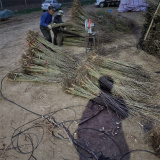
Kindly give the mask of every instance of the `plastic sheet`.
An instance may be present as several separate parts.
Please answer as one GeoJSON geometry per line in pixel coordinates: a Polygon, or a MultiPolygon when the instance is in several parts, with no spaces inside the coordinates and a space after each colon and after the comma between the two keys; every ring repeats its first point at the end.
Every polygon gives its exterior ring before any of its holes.
{"type": "Polygon", "coordinates": [[[6,10],[0,11],[0,19],[7,18],[9,18],[15,16],[14,12],[10,10],[4,9],[6,10]]]}
{"type": "Polygon", "coordinates": [[[146,0],[121,0],[118,10],[120,12],[135,11],[145,11],[147,6],[148,6],[148,2],[147,4],[146,0]]]}

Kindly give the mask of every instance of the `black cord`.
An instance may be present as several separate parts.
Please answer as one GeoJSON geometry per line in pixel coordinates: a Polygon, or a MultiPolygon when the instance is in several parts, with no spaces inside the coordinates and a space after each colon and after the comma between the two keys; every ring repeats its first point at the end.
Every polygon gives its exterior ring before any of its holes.
{"type": "Polygon", "coordinates": [[[157,156],[159,154],[156,154],[153,152],[146,150],[142,150],[138,149],[136,150],[132,150],[124,154],[119,160],[123,160],[122,159],[129,154],[131,154],[131,152],[140,152],[138,151],[142,152],[146,152],[154,155],[157,156]]]}
{"type": "MultiPolygon", "coordinates": [[[[98,130],[93,128],[81,128],[83,129],[78,129],[76,132],[81,130],[84,129],[90,129],[95,131],[104,133],[106,135],[111,139],[112,139],[112,140],[118,148],[120,153],[121,154],[121,158],[118,160],[121,160],[126,156],[129,154],[131,154],[131,152],[140,152],[138,151],[142,152],[146,152],[154,155],[156,156],[159,154],[156,154],[153,152],[146,150],[142,150],[138,149],[136,150],[132,150],[128,152],[123,155],[121,153],[122,153],[120,147],[116,142],[110,135],[103,131],[98,130]]],[[[104,159],[105,160],[105,159],[112,160],[113,160],[113,159],[111,159],[108,157],[103,156],[103,154],[101,154],[99,158],[103,157],[104,159]]],[[[115,158],[114,160],[115,160],[116,160],[115,158]]]]}
{"type": "Polygon", "coordinates": [[[16,129],[14,131],[11,137],[11,142],[5,150],[5,148],[2,150],[7,151],[13,149],[17,151],[18,153],[25,154],[30,154],[30,158],[28,160],[32,159],[31,158],[31,157],[35,159],[36,160],[36,159],[33,154],[35,150],[36,149],[37,149],[43,138],[44,134],[44,130],[42,126],[40,126],[34,125],[22,131],[22,129],[24,126],[29,124],[41,118],[38,118],[33,120],[29,122],[28,122],[25,124],[24,124],[16,129]],[[30,130],[31,129],[37,128],[37,127],[42,129],[42,134],[41,138],[37,138],[39,137],[34,133],[24,133],[30,130]],[[29,141],[30,144],[19,145],[19,139],[21,134],[25,136],[29,141]],[[31,146],[32,148],[31,150],[27,152],[23,151],[22,150],[21,148],[26,146],[31,146]],[[34,137],[32,136],[36,137],[36,145],[34,145],[32,137],[34,137]],[[15,133],[18,131],[19,131],[19,133],[15,133]],[[11,146],[13,147],[10,147],[11,146]]]}
{"type": "MultiPolygon", "coordinates": [[[[28,124],[33,122],[41,118],[38,118],[33,120],[29,122],[28,122],[25,124],[24,124],[16,129],[13,134],[11,139],[12,143],[10,145],[14,146],[11,148],[5,149],[7,150],[14,149],[20,153],[23,154],[29,154],[29,153],[31,154],[28,160],[30,160],[32,158],[36,160],[36,159],[33,154],[35,150],[39,145],[43,138],[43,137],[42,135],[42,138],[39,140],[36,134],[37,140],[38,141],[36,147],[33,143],[33,139],[32,141],[31,134],[33,133],[28,133],[27,137],[30,141],[31,144],[25,144],[31,146],[32,146],[32,150],[29,152],[23,152],[20,148],[26,145],[23,145],[19,146],[19,135],[24,134],[24,135],[27,133],[23,133],[31,129],[36,127],[40,127],[43,128],[40,126],[36,126],[34,125],[22,131],[22,129],[21,128],[28,124]],[[16,139],[17,141],[17,146],[16,146],[13,144],[16,139]],[[19,133],[15,134],[18,129],[19,131],[19,133]]],[[[119,146],[114,139],[109,136],[111,135],[109,135],[103,131],[98,130],[93,128],[83,128],[76,131],[76,132],[81,130],[84,129],[89,129],[99,132],[103,133],[113,140],[113,141],[117,146],[121,154],[121,150],[119,146]]],[[[117,159],[117,160],[121,160],[126,156],[132,152],[136,152],[140,151],[143,152],[147,152],[156,156],[156,154],[150,151],[144,150],[132,150],[128,152],[123,155],[122,155],[120,159],[117,159]]],[[[90,156],[88,156],[88,157],[84,155],[81,154],[83,153],[80,153],[77,147],[78,146],[75,146],[76,150],[80,157],[81,157],[81,156],[86,158],[87,159],[93,158],[90,156]]],[[[106,159],[109,160],[113,160],[113,159],[108,158],[110,157],[104,157],[101,153],[100,158],[104,158],[104,160],[106,159]]],[[[56,111],[54,111],[54,114],[58,112],[56,111]]],[[[44,135],[44,129],[43,131],[43,135],[44,135]]],[[[61,109],[58,111],[62,110],[64,109],[61,109]]],[[[68,108],[67,106],[66,108],[68,108]]],[[[73,121],[75,121],[74,119],[73,121]]],[[[59,124],[61,124],[60,122],[59,124]]],[[[5,150],[4,148],[3,150],[5,150]]],[[[115,158],[114,160],[115,160],[116,160],[115,158]]]]}
{"type": "Polygon", "coordinates": [[[107,133],[103,131],[97,130],[99,129],[91,128],[82,128],[77,130],[73,133],[80,131],[81,130],[85,130],[89,129],[92,130],[103,133],[104,134],[110,138],[114,143],[117,147],[119,151],[119,152],[121,155],[122,157],[122,152],[120,147],[112,137],[107,133]]]}
{"type": "MultiPolygon", "coordinates": [[[[76,106],[74,106],[68,107],[54,111],[44,115],[44,116],[41,115],[28,109],[5,97],[2,92],[2,88],[3,80],[4,80],[6,76],[5,75],[1,81],[0,93],[2,98],[11,103],[33,114],[38,116],[39,117],[35,119],[30,121],[25,124],[24,124],[16,129],[12,135],[11,140],[11,144],[5,149],[0,149],[1,150],[9,150],[13,149],[22,154],[31,154],[28,160],[29,160],[32,158],[36,160],[37,160],[34,156],[33,154],[35,150],[39,145],[42,140],[44,135],[44,131],[43,127],[35,125],[32,126],[22,131],[22,127],[35,121],[43,117],[48,116],[52,114],[55,114],[60,111],[66,109],[72,109],[75,113],[75,119],[76,117],[76,113],[74,109],[71,108],[76,106]],[[23,133],[29,130],[38,127],[40,127],[43,131],[42,138],[41,136],[40,140],[39,140],[37,135],[33,133],[23,133]],[[25,135],[29,140],[31,144],[19,145],[19,135],[21,135],[21,134],[25,135]],[[32,150],[27,152],[22,151],[21,147],[26,146],[27,145],[32,146],[32,150]],[[35,147],[33,141],[33,140],[31,135],[33,135],[36,137],[37,141],[37,143],[35,147]],[[16,141],[17,146],[14,145],[15,140],[18,140],[16,141]],[[20,129],[20,130],[16,135],[15,133],[20,129]],[[10,148],[8,147],[12,145],[12,147],[10,148]]],[[[120,147],[116,142],[110,135],[103,131],[97,130],[99,129],[89,128],[83,128],[76,131],[76,132],[81,130],[84,129],[90,129],[99,132],[103,133],[109,137],[115,144],[118,148],[120,153],[121,153],[121,151],[120,147]]],[[[146,152],[154,155],[156,156],[158,155],[150,151],[144,150],[131,150],[123,155],[119,160],[121,160],[126,156],[132,152],[137,152],[141,151],[142,152],[146,152]]],[[[74,119],[75,120],[70,120],[59,123],[57,124],[60,125],[63,123],[66,123],[71,122],[68,127],[76,120],[74,119]]],[[[81,154],[78,150],[77,146],[75,146],[76,149],[80,157],[81,156],[86,157],[87,159],[92,157],[87,157],[81,154]]],[[[53,136],[57,138],[62,140],[61,138],[57,137],[52,133],[52,137],[53,136]]],[[[107,159],[108,158],[109,160],[109,157],[103,157],[107,159]]]]}
{"type": "Polygon", "coordinates": [[[24,107],[9,99],[4,96],[2,92],[2,88],[3,80],[4,80],[6,76],[5,75],[1,81],[0,93],[3,98],[4,99],[9,102],[27,111],[35,115],[42,117],[43,116],[39,114],[28,109],[27,109],[24,107]]]}
{"type": "MultiPolygon", "coordinates": [[[[1,150],[5,150],[7,151],[13,149],[17,151],[18,153],[25,154],[31,154],[29,160],[32,158],[36,159],[33,155],[33,153],[37,148],[42,140],[44,135],[44,131],[43,127],[39,126],[39,123],[43,122],[48,117],[55,114],[60,111],[69,109],[74,111],[75,115],[74,118],[76,118],[76,113],[74,109],[72,108],[77,106],[70,106],[68,107],[67,107],[51,112],[50,112],[43,116],[44,119],[38,123],[37,123],[26,129],[22,129],[27,125],[29,125],[29,124],[34,122],[42,118],[43,117],[39,117],[28,122],[22,125],[16,129],[14,131],[11,137],[11,142],[6,149],[4,148],[5,149],[0,149],[1,150]],[[37,128],[37,127],[41,128],[43,131],[42,137],[41,138],[37,138],[39,137],[35,134],[33,133],[24,133],[32,129],[37,128]],[[30,143],[30,144],[19,145],[19,136],[22,135],[26,136],[30,143]],[[21,148],[26,146],[30,146],[33,148],[30,151],[26,152],[24,152],[21,148]],[[36,145],[33,143],[32,136],[36,137],[36,145]],[[10,147],[11,146],[13,147],[10,147]]],[[[76,119],[73,120],[63,121],[64,124],[65,123],[70,123],[69,126],[74,122],[77,121],[76,119]]],[[[62,122],[60,123],[58,123],[58,125],[59,127],[62,123],[62,122]]],[[[78,105],[78,106],[82,106],[83,105],[78,105]]],[[[77,119],[79,120],[81,119],[77,119]]]]}
{"type": "Polygon", "coordinates": [[[160,74],[160,71],[158,71],[154,73],[160,74]]]}

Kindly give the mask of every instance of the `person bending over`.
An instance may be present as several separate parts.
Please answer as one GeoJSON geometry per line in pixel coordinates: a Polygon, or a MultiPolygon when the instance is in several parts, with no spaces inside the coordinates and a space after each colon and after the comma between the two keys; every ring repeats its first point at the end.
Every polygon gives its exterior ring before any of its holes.
{"type": "MultiPolygon", "coordinates": [[[[54,17],[53,24],[56,23],[54,24],[60,23],[64,23],[62,21],[63,11],[61,10],[59,10],[57,15],[54,17]]],[[[54,34],[54,40],[53,41],[54,45],[55,45],[59,44],[57,42],[57,36],[60,32],[61,33],[60,27],[55,27],[57,28],[53,28],[52,30],[54,34]]],[[[59,45],[62,45],[62,40],[63,42],[62,34],[61,37],[61,41],[59,45]]]]}
{"type": "Polygon", "coordinates": [[[51,24],[52,20],[52,16],[54,12],[54,10],[53,6],[49,6],[48,9],[48,11],[44,12],[41,17],[40,24],[40,29],[42,33],[46,40],[52,43],[52,38],[51,37],[50,30],[52,29],[51,24]]]}

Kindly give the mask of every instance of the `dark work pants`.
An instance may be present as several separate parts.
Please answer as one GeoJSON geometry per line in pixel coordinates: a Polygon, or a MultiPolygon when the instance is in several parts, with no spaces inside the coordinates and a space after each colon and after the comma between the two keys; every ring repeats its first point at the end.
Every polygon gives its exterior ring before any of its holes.
{"type": "Polygon", "coordinates": [[[59,45],[59,46],[63,45],[64,37],[63,36],[63,32],[60,30],[56,28],[53,28],[52,30],[54,34],[54,38],[53,41],[54,45],[59,45]]]}
{"type": "Polygon", "coordinates": [[[57,45],[57,36],[59,32],[59,29],[53,28],[52,30],[54,34],[53,44],[56,45],[57,45]]]}
{"type": "Polygon", "coordinates": [[[41,26],[40,26],[40,29],[42,33],[46,40],[52,43],[52,39],[51,36],[49,28],[48,30],[47,27],[41,26]]]}

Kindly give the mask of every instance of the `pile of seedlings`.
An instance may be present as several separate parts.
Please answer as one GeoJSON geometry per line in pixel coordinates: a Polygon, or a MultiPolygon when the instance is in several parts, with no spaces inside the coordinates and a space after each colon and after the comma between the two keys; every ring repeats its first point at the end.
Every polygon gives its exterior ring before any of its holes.
{"type": "Polygon", "coordinates": [[[159,0],[154,0],[150,2],[147,10],[145,16],[145,23],[143,27],[142,36],[140,40],[140,45],[142,49],[146,51],[146,52],[156,56],[160,58],[160,5],[159,0]]]}
{"type": "Polygon", "coordinates": [[[158,80],[156,79],[156,75],[144,70],[142,66],[117,61],[98,55],[98,51],[88,54],[88,55],[85,61],[78,57],[73,56],[72,54],[62,50],[62,48],[57,46],[53,46],[53,44],[47,41],[37,33],[29,30],[27,38],[28,49],[22,57],[22,70],[20,73],[16,72],[10,73],[9,76],[10,79],[16,81],[28,81],[37,82],[52,83],[56,82],[61,84],[66,92],[83,97],[90,99],[95,99],[97,96],[103,104],[102,105],[107,107],[109,106],[123,117],[126,117],[130,113],[134,115],[136,111],[140,112],[144,114],[150,114],[155,116],[159,116],[159,107],[155,104],[154,99],[156,99],[158,95],[159,89],[157,86],[158,80]],[[109,92],[103,91],[99,85],[98,81],[106,87],[103,88],[109,88],[109,92]]]}
{"type": "MultiPolygon", "coordinates": [[[[156,103],[156,99],[159,99],[158,95],[160,90],[159,86],[160,82],[157,74],[151,73],[143,68],[142,66],[123,62],[116,60],[106,58],[103,53],[98,52],[105,52],[105,50],[98,50],[88,53],[85,59],[79,56],[74,56],[73,54],[63,50],[63,48],[54,45],[46,40],[36,32],[28,31],[26,42],[27,40],[28,49],[22,57],[22,70],[18,72],[14,71],[8,74],[9,79],[16,82],[25,82],[23,81],[49,84],[56,83],[60,84],[66,93],[67,93],[86,98],[105,108],[108,108],[117,113],[120,118],[125,118],[131,115],[133,116],[142,115],[156,119],[159,119],[160,111],[160,106],[156,103]]],[[[75,0],[71,12],[71,20],[61,24],[53,24],[52,27],[67,27],[63,34],[65,35],[64,44],[70,45],[83,46],[85,39],[85,32],[84,25],[85,19],[91,18],[82,9],[78,0],[75,0]]],[[[99,27],[104,35],[110,30],[119,28],[120,31],[129,26],[122,23],[127,19],[118,20],[120,25],[116,24],[112,16],[108,14],[106,15],[101,14],[100,16],[91,15],[98,29],[99,27]],[[107,26],[113,26],[105,31],[105,24],[110,24],[107,26]],[[111,16],[110,21],[102,18],[111,16]]],[[[159,138],[159,132],[153,132],[149,140],[157,153],[159,152],[159,140],[155,142],[155,139],[159,138]]],[[[106,40],[103,36],[101,40],[106,40]]],[[[64,128],[66,132],[68,128],[64,128]]]]}
{"type": "MultiPolygon", "coordinates": [[[[79,96],[94,100],[104,106],[109,107],[123,117],[126,117],[130,114],[134,115],[137,114],[151,115],[157,117],[159,116],[160,109],[157,104],[155,100],[158,99],[159,87],[157,87],[159,82],[154,73],[150,73],[141,66],[122,62],[113,60],[99,55],[99,51],[89,52],[85,60],[82,60],[82,57],[76,57],[71,53],[67,52],[47,41],[37,33],[29,30],[27,37],[28,50],[26,52],[22,57],[22,71],[18,72],[13,72],[9,74],[9,79],[16,81],[28,81],[35,82],[54,83],[56,82],[61,84],[66,92],[79,96]]],[[[72,7],[71,12],[71,21],[60,24],[53,25],[54,28],[56,26],[61,27],[68,27],[65,33],[69,35],[65,42],[65,43],[72,44],[82,44],[84,40],[83,37],[85,34],[83,29],[84,21],[88,16],[82,9],[78,0],[75,0],[72,7]]],[[[105,25],[108,22],[104,20],[105,25]]]]}
{"type": "Polygon", "coordinates": [[[154,78],[156,75],[149,72],[143,69],[142,66],[130,64],[105,58],[100,56],[91,54],[88,58],[87,63],[82,65],[78,67],[76,76],[74,79],[74,81],[69,79],[65,86],[67,86],[66,92],[77,95],[85,98],[92,99],[99,97],[103,103],[100,105],[113,107],[118,106],[112,109],[119,113],[122,117],[126,117],[129,111],[131,114],[142,113],[146,115],[150,114],[157,117],[160,112],[158,104],[155,104],[154,99],[158,98],[159,89],[157,86],[158,80],[154,78]],[[125,103],[121,101],[124,99],[125,103]]]}
{"type": "Polygon", "coordinates": [[[82,6],[81,8],[81,3],[77,0],[75,0],[73,3],[70,13],[71,13],[70,20],[66,21],[65,23],[57,24],[52,24],[52,28],[60,27],[62,34],[63,32],[64,39],[63,43],[64,45],[81,46],[85,46],[85,35],[86,37],[85,28],[85,20],[88,19],[89,19],[89,15],[83,11],[82,6]],[[66,30],[63,29],[65,28],[66,30]]]}
{"type": "Polygon", "coordinates": [[[81,46],[85,46],[85,37],[87,34],[85,31],[85,20],[87,19],[91,19],[95,26],[94,28],[94,32],[98,35],[100,44],[101,43],[114,41],[113,40],[115,36],[115,32],[121,32],[125,33],[129,32],[132,27],[134,26],[132,21],[128,20],[128,19],[121,16],[120,15],[116,16],[111,15],[110,13],[106,11],[90,12],[87,13],[82,9],[81,4],[78,0],[75,0],[70,11],[71,15],[70,14],[70,19],[64,23],[58,24],[52,24],[52,28],[60,27],[61,31],[62,32],[64,37],[64,41],[63,43],[64,45],[81,46]],[[65,31],[64,29],[65,27],[65,31]]]}
{"type": "Polygon", "coordinates": [[[63,51],[60,47],[53,46],[53,44],[47,41],[37,33],[32,31],[29,31],[27,35],[27,39],[28,49],[22,56],[22,68],[23,72],[21,73],[11,73],[9,74],[9,78],[14,80],[15,81],[25,81],[51,83],[55,82],[59,82],[60,83],[64,77],[67,78],[73,77],[74,71],[77,65],[76,61],[77,59],[72,55],[63,51]]]}
{"type": "Polygon", "coordinates": [[[63,35],[64,39],[63,43],[64,45],[77,46],[85,46],[85,35],[86,35],[85,31],[84,26],[79,25],[70,21],[66,21],[65,23],[53,24],[52,23],[52,28],[60,27],[61,31],[61,32],[63,35]],[[63,29],[66,28],[66,30],[63,29]]]}

